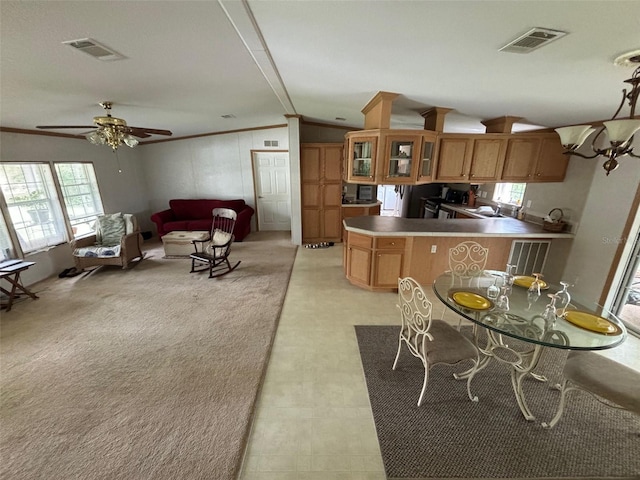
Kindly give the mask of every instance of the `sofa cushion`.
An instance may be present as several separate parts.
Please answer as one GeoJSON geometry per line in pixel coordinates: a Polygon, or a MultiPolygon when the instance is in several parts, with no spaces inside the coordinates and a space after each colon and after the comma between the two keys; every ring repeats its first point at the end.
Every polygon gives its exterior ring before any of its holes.
{"type": "MultiPolygon", "coordinates": [[[[181,220],[177,221],[174,221],[165,223],[164,226],[164,230],[168,232],[173,231],[181,230],[182,231],[186,231],[191,230],[188,226],[189,221],[185,220],[181,220]]],[[[210,231],[210,228],[205,229],[210,231]]]]}
{"type": "Polygon", "coordinates": [[[211,230],[213,218],[212,217],[207,219],[191,220],[187,221],[187,228],[184,230],[197,231],[205,231],[210,232],[211,230]]]}
{"type": "Polygon", "coordinates": [[[226,208],[233,209],[237,213],[246,208],[246,204],[244,200],[240,199],[235,199],[237,200],[225,200],[221,201],[221,206],[222,208],[226,208]]]}

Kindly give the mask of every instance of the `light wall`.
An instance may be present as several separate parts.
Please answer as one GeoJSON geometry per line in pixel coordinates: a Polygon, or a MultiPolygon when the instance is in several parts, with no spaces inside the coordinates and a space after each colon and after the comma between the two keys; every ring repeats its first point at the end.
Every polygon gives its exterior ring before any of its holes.
{"type": "Polygon", "coordinates": [[[627,156],[622,158],[618,169],[607,176],[601,166],[602,160],[590,160],[598,164],[588,191],[579,228],[568,256],[564,273],[565,280],[577,283],[572,289],[581,297],[595,300],[599,299],[611,267],[611,263],[620,242],[629,242],[634,238],[623,238],[623,231],[625,223],[631,212],[632,201],[640,183],[640,164],[638,160],[627,156]]]}
{"type": "MultiPolygon", "coordinates": [[[[273,128],[216,135],[146,145],[139,148],[148,188],[148,197],[151,213],[169,208],[169,199],[186,198],[244,199],[246,203],[255,208],[254,187],[251,154],[251,150],[289,150],[288,127],[273,128]],[[265,140],[278,140],[278,147],[264,147],[265,140]]],[[[252,231],[255,227],[255,215],[252,220],[252,231]]],[[[152,230],[156,236],[155,224],[152,230]]]]}

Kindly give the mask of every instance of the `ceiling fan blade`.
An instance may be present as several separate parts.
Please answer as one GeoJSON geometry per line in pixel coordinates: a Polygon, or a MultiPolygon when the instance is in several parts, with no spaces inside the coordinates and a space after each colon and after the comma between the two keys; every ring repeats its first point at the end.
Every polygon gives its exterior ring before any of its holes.
{"type": "Polygon", "coordinates": [[[85,126],[36,126],[36,128],[41,129],[78,129],[95,128],[95,125],[89,126],[83,125],[85,126]]]}
{"type": "Polygon", "coordinates": [[[138,127],[129,127],[132,132],[132,134],[136,135],[133,131],[150,134],[162,135],[171,136],[172,132],[168,130],[163,130],[146,128],[138,127]]]}
{"type": "Polygon", "coordinates": [[[142,130],[136,129],[130,129],[130,134],[136,137],[141,138],[146,138],[151,137],[151,135],[146,133],[142,130]]]}

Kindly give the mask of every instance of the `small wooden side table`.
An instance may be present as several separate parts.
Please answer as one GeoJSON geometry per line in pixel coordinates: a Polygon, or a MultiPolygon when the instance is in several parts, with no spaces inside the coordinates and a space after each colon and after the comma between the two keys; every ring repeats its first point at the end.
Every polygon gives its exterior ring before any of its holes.
{"type": "Polygon", "coordinates": [[[0,280],[6,280],[12,287],[9,291],[0,285],[0,291],[8,296],[8,300],[0,305],[3,308],[10,312],[15,297],[20,295],[19,291],[29,296],[33,299],[38,299],[37,295],[27,289],[20,281],[20,273],[34,265],[35,265],[35,262],[28,262],[22,261],[11,260],[0,263],[0,280]]]}

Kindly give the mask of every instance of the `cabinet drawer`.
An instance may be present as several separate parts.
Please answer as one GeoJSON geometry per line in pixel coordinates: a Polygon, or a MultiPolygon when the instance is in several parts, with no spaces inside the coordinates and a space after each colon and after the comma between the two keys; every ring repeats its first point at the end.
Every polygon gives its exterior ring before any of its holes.
{"type": "Polygon", "coordinates": [[[404,237],[377,237],[376,240],[376,249],[404,249],[406,240],[404,237]]]}
{"type": "Polygon", "coordinates": [[[364,248],[372,248],[372,237],[367,236],[358,234],[357,233],[349,232],[348,243],[352,246],[356,246],[364,248]]]}

